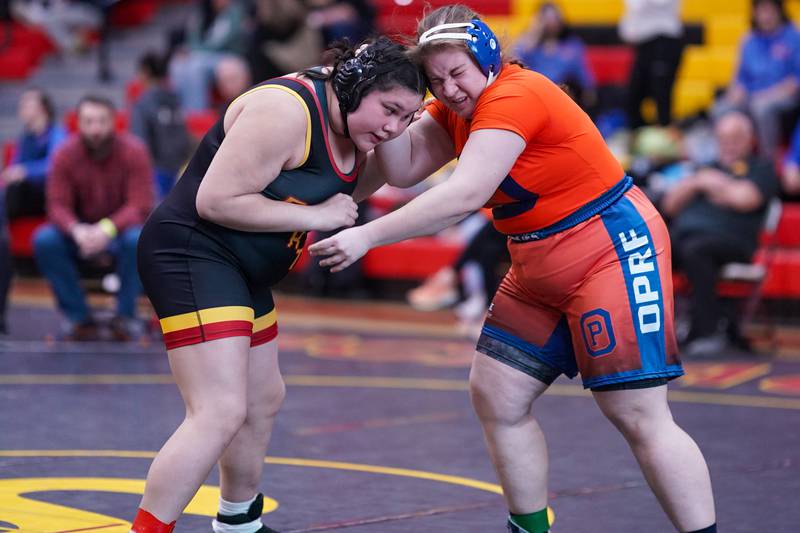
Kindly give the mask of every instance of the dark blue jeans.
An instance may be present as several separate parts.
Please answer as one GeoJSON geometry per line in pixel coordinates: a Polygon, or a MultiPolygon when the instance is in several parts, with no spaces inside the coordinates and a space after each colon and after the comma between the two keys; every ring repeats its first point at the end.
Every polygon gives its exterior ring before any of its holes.
{"type": "MultiPolygon", "coordinates": [[[[54,225],[48,224],[38,229],[34,236],[34,255],[38,269],[48,280],[56,297],[59,309],[74,323],[86,323],[91,317],[85,296],[80,284],[78,265],[79,259],[77,246],[70,236],[65,234],[54,225]]],[[[135,317],[136,300],[142,289],[136,266],[136,249],[141,227],[137,226],[122,231],[109,245],[106,251],[115,257],[116,271],[120,279],[121,285],[117,297],[117,314],[123,317],[135,317]]]]}

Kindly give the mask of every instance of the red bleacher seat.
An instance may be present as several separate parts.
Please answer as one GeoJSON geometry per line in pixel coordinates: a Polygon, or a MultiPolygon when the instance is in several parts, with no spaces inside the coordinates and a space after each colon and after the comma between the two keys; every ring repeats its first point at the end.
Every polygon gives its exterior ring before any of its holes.
{"type": "Polygon", "coordinates": [[[149,22],[157,12],[158,4],[157,0],[123,0],[111,8],[110,19],[111,25],[119,27],[128,27],[135,26],[149,22]]]}
{"type": "MultiPolygon", "coordinates": [[[[432,275],[442,268],[454,263],[463,249],[462,245],[432,237],[421,237],[370,250],[364,257],[362,267],[363,273],[366,277],[374,279],[416,280],[422,280],[432,275]]],[[[292,271],[297,272],[303,272],[313,260],[317,262],[318,258],[312,258],[305,249],[292,271]]],[[[309,237],[307,245],[317,241],[313,232],[309,237]]]]}
{"type": "Polygon", "coordinates": [[[125,93],[125,97],[126,105],[129,107],[136,103],[141,96],[144,91],[145,87],[143,83],[138,79],[135,78],[126,84],[125,93]]]}
{"type": "Polygon", "coordinates": [[[45,33],[37,28],[26,26],[13,22],[8,29],[10,40],[0,52],[0,79],[24,79],[28,77],[33,69],[39,64],[43,56],[53,51],[55,47],[45,33]]]}
{"type": "Polygon", "coordinates": [[[777,228],[777,245],[784,247],[796,247],[800,246],[800,203],[783,203],[781,218],[777,228]]]}
{"type": "Polygon", "coordinates": [[[33,256],[33,248],[32,237],[37,228],[46,222],[46,217],[21,217],[9,221],[8,228],[10,239],[10,249],[12,256],[29,258],[33,256]]]}
{"type": "MultiPolygon", "coordinates": [[[[424,8],[429,5],[431,10],[442,6],[452,4],[452,0],[428,0],[424,2],[413,1],[408,5],[403,6],[399,5],[393,0],[372,0],[377,10],[377,24],[380,31],[389,35],[400,34],[410,35],[415,33],[417,20],[421,18],[424,8]]],[[[511,0],[471,0],[468,5],[479,13],[486,16],[508,15],[512,12],[511,0]]]]}
{"type": "Polygon", "coordinates": [[[28,77],[33,69],[37,67],[43,56],[53,51],[55,47],[45,33],[37,28],[26,26],[16,23],[12,23],[9,28],[10,41],[0,51],[0,79],[24,79],[28,77]]]}
{"type": "Polygon", "coordinates": [[[368,252],[364,258],[363,265],[364,274],[368,277],[382,279],[425,279],[442,268],[455,262],[462,250],[462,245],[442,240],[435,237],[421,237],[385,246],[376,248],[368,252]]]}
{"type": "Polygon", "coordinates": [[[800,298],[800,249],[779,249],[772,252],[773,256],[763,289],[763,295],[767,297],[785,299],[800,298]]]}
{"type": "Polygon", "coordinates": [[[590,70],[594,73],[597,85],[623,85],[627,84],[633,60],[633,49],[627,46],[589,46],[586,50],[587,60],[590,70]]]}
{"type": "Polygon", "coordinates": [[[14,22],[11,27],[11,43],[12,47],[24,47],[30,49],[37,61],[43,56],[55,51],[56,47],[44,31],[36,27],[22,25],[14,22]]]}
{"type": "Polygon", "coordinates": [[[0,51],[0,79],[24,79],[28,77],[37,63],[37,59],[29,48],[13,46],[4,50],[0,51]]]}
{"type": "Polygon", "coordinates": [[[16,150],[16,143],[13,141],[6,141],[2,146],[2,167],[8,166],[11,162],[15,154],[16,150]]]}
{"type": "MultiPolygon", "coordinates": [[[[379,14],[399,10],[417,15],[421,14],[426,6],[430,6],[431,10],[447,5],[453,4],[453,0],[428,0],[424,2],[412,1],[406,6],[398,5],[395,0],[373,0],[372,2],[379,14]]],[[[512,0],[470,0],[469,7],[483,15],[510,15],[512,0]]]]}
{"type": "Polygon", "coordinates": [[[215,123],[219,118],[219,113],[215,110],[204,110],[206,111],[191,112],[186,114],[186,122],[189,133],[197,138],[202,138],[205,134],[215,123]]]}

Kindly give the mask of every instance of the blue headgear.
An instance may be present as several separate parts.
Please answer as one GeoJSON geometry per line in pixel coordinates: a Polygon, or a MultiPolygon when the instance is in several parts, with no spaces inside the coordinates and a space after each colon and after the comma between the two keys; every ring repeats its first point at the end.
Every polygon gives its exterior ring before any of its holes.
{"type": "Polygon", "coordinates": [[[434,40],[447,39],[463,40],[467,42],[467,47],[483,72],[487,77],[487,85],[491,83],[499,74],[502,67],[502,62],[500,44],[492,30],[481,19],[473,18],[470,22],[460,23],[447,23],[438,25],[424,32],[419,39],[418,44],[421,45],[434,40]],[[436,33],[441,31],[457,28],[464,28],[463,32],[452,32],[436,33]]]}

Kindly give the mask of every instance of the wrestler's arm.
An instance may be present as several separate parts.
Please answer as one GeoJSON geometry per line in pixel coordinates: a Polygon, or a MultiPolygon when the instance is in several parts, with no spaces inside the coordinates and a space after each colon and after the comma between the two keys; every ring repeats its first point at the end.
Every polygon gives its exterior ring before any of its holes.
{"type": "Polygon", "coordinates": [[[459,221],[485,204],[508,174],[526,145],[526,141],[517,134],[507,130],[485,129],[472,133],[461,155],[453,174],[445,181],[426,191],[399,209],[362,226],[345,230],[329,238],[314,244],[309,249],[312,255],[326,257],[320,262],[320,266],[330,266],[332,271],[342,270],[362,256],[371,248],[418,236],[435,233],[459,221]]]}
{"type": "Polygon", "coordinates": [[[356,205],[349,196],[338,194],[320,205],[306,206],[266,198],[261,192],[285,169],[297,168],[303,161],[308,124],[306,112],[294,96],[283,91],[264,89],[253,93],[234,103],[226,113],[225,122],[226,134],[199,187],[196,199],[196,207],[200,217],[223,226],[243,231],[266,232],[329,230],[354,224],[356,216],[356,205]]]}
{"type": "Polygon", "coordinates": [[[376,147],[374,153],[377,164],[370,170],[380,172],[388,184],[403,188],[410,187],[424,180],[455,157],[453,143],[445,129],[425,110],[419,120],[415,121],[399,136],[376,147]]]}

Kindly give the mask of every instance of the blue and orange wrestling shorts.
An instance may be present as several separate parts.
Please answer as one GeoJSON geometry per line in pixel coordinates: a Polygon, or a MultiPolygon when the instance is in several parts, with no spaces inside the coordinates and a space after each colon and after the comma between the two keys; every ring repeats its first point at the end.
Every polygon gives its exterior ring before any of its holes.
{"type": "Polygon", "coordinates": [[[593,389],[636,388],[636,384],[658,385],[683,374],[674,333],[670,242],[665,224],[655,208],[641,191],[634,187],[598,214],[570,228],[541,239],[524,242],[509,241],[512,265],[494,297],[476,350],[549,384],[562,373],[573,379],[580,371],[584,387],[593,389]]]}

